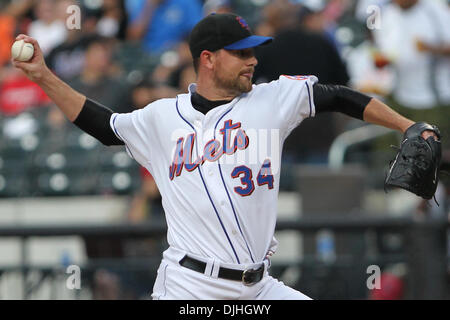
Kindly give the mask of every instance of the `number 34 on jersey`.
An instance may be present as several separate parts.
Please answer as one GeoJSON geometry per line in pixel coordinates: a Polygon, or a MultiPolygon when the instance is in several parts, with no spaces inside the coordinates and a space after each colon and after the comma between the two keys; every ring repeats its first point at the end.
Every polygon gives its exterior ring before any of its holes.
{"type": "MultiPolygon", "coordinates": [[[[206,143],[203,149],[203,154],[193,161],[192,156],[194,144],[196,140],[196,133],[192,133],[185,138],[181,136],[177,141],[173,161],[169,168],[169,177],[171,181],[182,174],[183,168],[189,172],[194,171],[206,161],[214,162],[219,160],[224,155],[233,155],[239,150],[245,150],[249,144],[249,138],[241,126],[240,122],[234,123],[230,120],[226,120],[220,131],[221,138],[214,138],[206,143]],[[233,130],[236,130],[234,139],[231,139],[233,130]]],[[[267,158],[262,165],[254,181],[252,170],[245,165],[236,166],[230,174],[233,179],[240,179],[240,185],[235,187],[234,191],[241,196],[250,196],[255,189],[255,181],[259,187],[267,185],[268,189],[273,189],[274,185],[274,178],[271,169],[271,162],[267,158]]]]}

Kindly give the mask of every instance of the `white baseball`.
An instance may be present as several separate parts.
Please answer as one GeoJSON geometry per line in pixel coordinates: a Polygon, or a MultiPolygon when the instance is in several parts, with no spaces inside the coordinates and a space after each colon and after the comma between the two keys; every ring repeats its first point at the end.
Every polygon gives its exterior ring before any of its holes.
{"type": "Polygon", "coordinates": [[[33,56],[34,52],[34,48],[33,44],[24,42],[24,40],[15,41],[11,48],[11,55],[13,59],[20,61],[29,61],[33,56]]]}

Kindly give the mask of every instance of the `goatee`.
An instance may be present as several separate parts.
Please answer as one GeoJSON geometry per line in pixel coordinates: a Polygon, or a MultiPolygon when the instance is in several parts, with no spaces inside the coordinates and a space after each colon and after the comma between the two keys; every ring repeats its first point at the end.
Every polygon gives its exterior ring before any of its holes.
{"type": "Polygon", "coordinates": [[[240,79],[240,75],[239,74],[238,78],[232,79],[225,79],[218,76],[215,77],[215,83],[217,87],[225,89],[230,92],[236,95],[241,95],[239,94],[250,92],[252,89],[252,85],[251,81],[245,81],[245,82],[240,79]]]}

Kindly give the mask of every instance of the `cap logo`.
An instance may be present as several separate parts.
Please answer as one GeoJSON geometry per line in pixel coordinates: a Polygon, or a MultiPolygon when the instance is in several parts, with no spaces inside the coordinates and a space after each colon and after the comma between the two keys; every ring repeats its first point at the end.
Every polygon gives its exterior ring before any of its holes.
{"type": "Polygon", "coordinates": [[[250,30],[250,29],[248,25],[244,19],[242,17],[238,16],[237,18],[236,16],[236,19],[242,27],[248,30],[249,32],[250,30]]]}

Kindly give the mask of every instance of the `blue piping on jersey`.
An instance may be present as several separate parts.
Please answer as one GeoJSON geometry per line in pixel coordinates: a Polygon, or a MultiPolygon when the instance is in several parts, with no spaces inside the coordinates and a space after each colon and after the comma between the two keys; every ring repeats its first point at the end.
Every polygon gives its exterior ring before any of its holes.
{"type": "Polygon", "coordinates": [[[137,160],[132,153],[130,149],[127,145],[125,141],[118,132],[115,126],[115,122],[117,118],[117,115],[116,115],[113,120],[113,123],[112,123],[114,131],[117,137],[125,143],[125,147],[127,151],[128,151],[132,158],[136,160],[137,162],[137,160]]]}
{"type": "Polygon", "coordinates": [[[168,266],[167,264],[164,269],[164,280],[163,285],[164,289],[164,293],[163,295],[158,297],[158,299],[159,301],[161,297],[165,297],[167,293],[166,280],[167,279],[166,274],[166,270],[168,266]]]}
{"type": "MultiPolygon", "coordinates": [[[[240,225],[239,222],[235,209],[227,188],[224,180],[223,175],[221,168],[220,161],[217,161],[221,178],[222,181],[228,198],[233,211],[235,219],[242,237],[245,243],[251,259],[253,263],[255,263],[251,251],[243,233],[240,225]]],[[[231,108],[221,116],[217,122],[214,129],[214,139],[216,139],[216,133],[217,127],[219,123],[224,117],[224,116],[230,112],[233,108],[231,108]]]]}
{"type": "MultiPolygon", "coordinates": [[[[203,178],[200,168],[200,166],[198,166],[198,171],[199,173],[205,189],[207,193],[209,199],[213,207],[217,217],[225,234],[230,245],[233,251],[238,263],[240,264],[240,261],[238,256],[226,230],[225,226],[224,226],[219,214],[212,200],[207,187],[203,178]]],[[[196,141],[195,142],[197,151],[197,155],[198,153],[197,133],[195,129],[192,125],[192,124],[187,121],[181,114],[179,110],[178,103],[178,95],[176,101],[176,106],[177,112],[182,119],[193,129],[195,133],[195,137],[196,141]]]]}
{"type": "Polygon", "coordinates": [[[307,80],[305,83],[305,84],[307,88],[309,100],[309,104],[310,110],[309,117],[311,117],[312,113],[312,109],[311,98],[310,91],[307,80]]]}
{"type": "Polygon", "coordinates": [[[118,132],[115,126],[115,122],[117,118],[117,115],[116,115],[113,120],[113,128],[115,133],[118,138],[124,142],[125,142],[118,132]]]}

